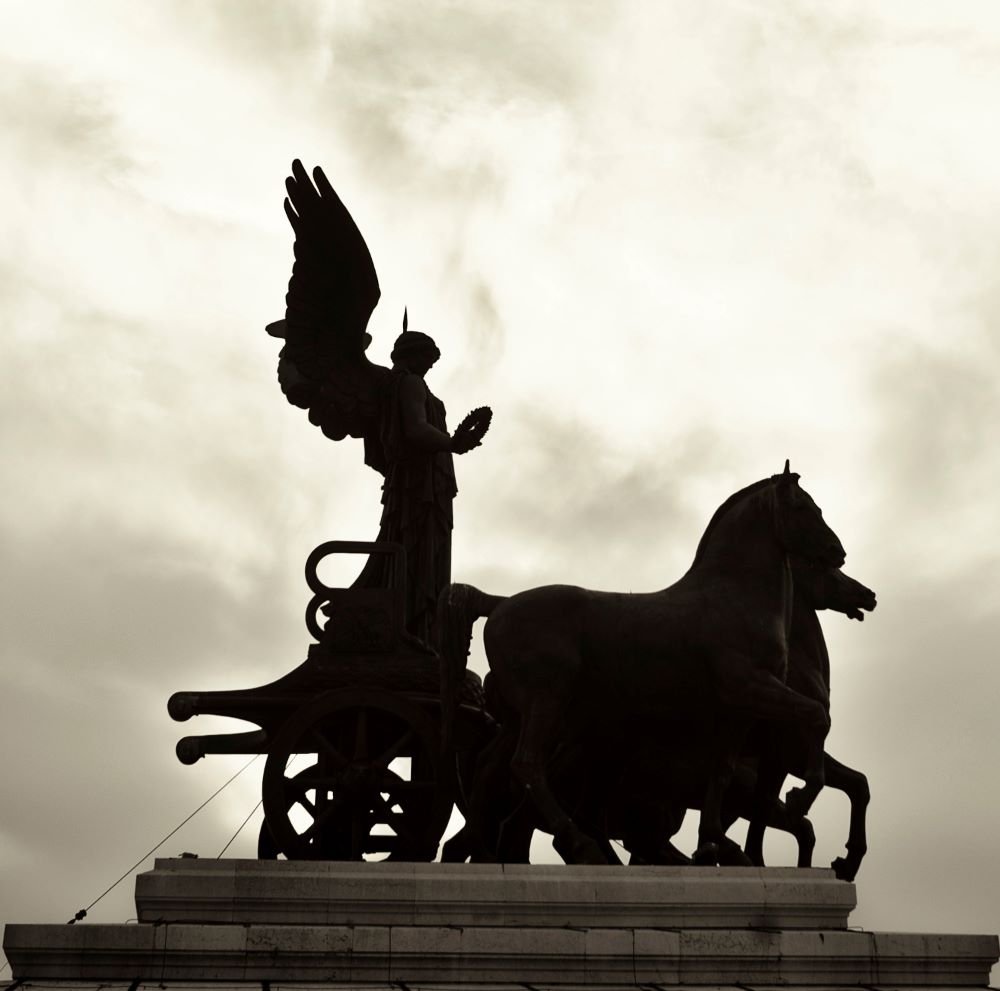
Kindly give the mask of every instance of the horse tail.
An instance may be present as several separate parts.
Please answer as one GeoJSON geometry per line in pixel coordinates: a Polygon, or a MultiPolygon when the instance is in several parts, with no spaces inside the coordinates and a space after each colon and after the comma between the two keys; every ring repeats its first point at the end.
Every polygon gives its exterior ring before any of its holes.
{"type": "Polygon", "coordinates": [[[442,750],[447,754],[453,746],[454,725],[462,679],[465,672],[471,645],[472,631],[476,619],[488,616],[505,597],[487,594],[470,585],[457,583],[449,585],[439,596],[436,617],[437,646],[440,662],[442,750]]]}

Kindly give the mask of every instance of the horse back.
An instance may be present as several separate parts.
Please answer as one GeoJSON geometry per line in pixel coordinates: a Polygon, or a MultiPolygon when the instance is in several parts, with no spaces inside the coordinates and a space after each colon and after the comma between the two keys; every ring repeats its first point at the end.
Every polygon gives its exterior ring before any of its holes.
{"type": "Polygon", "coordinates": [[[500,603],[489,617],[483,634],[487,656],[503,696],[522,712],[528,706],[558,697],[571,706],[588,705],[597,699],[614,708],[632,709],[684,693],[701,695],[708,691],[704,634],[697,619],[698,596],[682,582],[662,592],[646,593],[600,592],[567,585],[546,586],[519,593],[500,603]]]}

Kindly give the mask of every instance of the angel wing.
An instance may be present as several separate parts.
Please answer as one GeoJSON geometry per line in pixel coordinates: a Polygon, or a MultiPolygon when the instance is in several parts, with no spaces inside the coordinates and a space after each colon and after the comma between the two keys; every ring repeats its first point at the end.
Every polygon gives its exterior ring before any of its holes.
{"type": "Polygon", "coordinates": [[[365,329],[381,294],[371,254],[353,219],[319,166],[314,171],[315,186],[299,160],[294,160],[286,185],[285,211],[295,233],[293,266],[286,296],[286,319],[268,325],[267,332],[286,341],[279,355],[278,380],[289,403],[309,411],[309,420],[335,441],[348,436],[365,438],[365,462],[384,474],[385,457],[379,438],[379,416],[383,386],[390,370],[370,361],[364,353],[372,339],[365,329]]]}

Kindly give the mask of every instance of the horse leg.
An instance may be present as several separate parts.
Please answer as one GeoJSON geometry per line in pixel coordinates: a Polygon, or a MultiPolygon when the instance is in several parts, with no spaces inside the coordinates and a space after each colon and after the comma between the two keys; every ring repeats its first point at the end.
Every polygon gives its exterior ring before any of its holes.
{"type": "Polygon", "coordinates": [[[607,864],[609,861],[598,843],[579,829],[558,803],[550,788],[545,764],[552,753],[552,739],[561,724],[561,704],[553,699],[536,699],[527,712],[522,714],[519,740],[510,768],[512,775],[522,784],[531,798],[545,827],[553,834],[553,845],[568,863],[607,864]]]}
{"type": "Polygon", "coordinates": [[[464,860],[467,855],[473,862],[497,862],[501,823],[510,815],[514,800],[510,793],[509,762],[516,745],[516,734],[506,729],[486,745],[477,762],[468,803],[465,827],[448,843],[455,843],[450,849],[447,843],[441,855],[453,863],[455,859],[464,860]]]}
{"type": "Polygon", "coordinates": [[[621,859],[616,852],[609,839],[602,835],[600,835],[594,838],[606,859],[607,863],[617,865],[622,865],[621,859]]]}
{"type": "Polygon", "coordinates": [[[750,866],[751,862],[736,843],[725,835],[723,816],[726,794],[734,777],[736,747],[727,749],[725,745],[730,738],[728,734],[723,734],[720,744],[715,773],[710,777],[702,807],[698,836],[699,844],[693,858],[695,864],[706,866],[718,864],[741,866],[750,866]]]}
{"type": "Polygon", "coordinates": [[[665,800],[654,801],[645,798],[635,799],[622,811],[618,829],[613,835],[620,836],[622,844],[630,854],[629,864],[638,865],[674,865],[691,864],[691,860],[674,846],[669,840],[681,829],[686,812],[686,805],[674,805],[665,800]]]}
{"type": "Polygon", "coordinates": [[[781,801],[776,801],[769,811],[766,824],[768,828],[777,829],[790,834],[796,841],[798,849],[797,867],[811,867],[813,851],[815,846],[815,832],[811,822],[808,818],[794,814],[781,801]]]}
{"type": "Polygon", "coordinates": [[[672,806],[668,802],[661,813],[662,828],[662,837],[655,863],[663,865],[689,865],[693,863],[692,859],[681,852],[671,841],[682,826],[687,812],[686,803],[672,806]]]}
{"type": "Polygon", "coordinates": [[[622,861],[611,842],[607,808],[606,796],[601,796],[599,800],[594,796],[587,797],[585,793],[583,804],[578,803],[572,810],[571,817],[579,829],[596,843],[609,864],[620,865],[622,861]]]}
{"type": "Polygon", "coordinates": [[[443,844],[441,858],[441,863],[464,863],[472,855],[474,846],[471,828],[466,824],[452,837],[443,844]]]}
{"type": "Polygon", "coordinates": [[[749,787],[749,822],[744,850],[754,865],[761,866],[765,865],[763,845],[766,828],[771,825],[775,810],[779,804],[781,788],[787,773],[785,764],[780,755],[780,731],[775,728],[763,729],[757,770],[749,787]]]}
{"type": "Polygon", "coordinates": [[[754,718],[771,722],[775,721],[797,727],[807,741],[805,776],[805,787],[792,793],[791,812],[805,816],[824,784],[823,742],[830,729],[829,712],[823,704],[792,689],[774,675],[756,667],[752,661],[739,655],[731,655],[729,662],[720,669],[720,693],[723,703],[737,709],[754,718]]]}
{"type": "Polygon", "coordinates": [[[825,755],[823,750],[825,734],[821,737],[813,734],[803,734],[803,762],[802,777],[804,782],[803,786],[791,789],[785,796],[785,804],[791,814],[800,817],[807,816],[815,800],[825,784],[825,755]]]}
{"type": "Polygon", "coordinates": [[[514,811],[502,823],[499,831],[498,854],[498,862],[505,864],[528,864],[530,860],[530,846],[537,822],[537,815],[533,806],[525,797],[514,811]]]}
{"type": "Polygon", "coordinates": [[[797,842],[798,850],[797,867],[808,868],[812,866],[812,859],[816,841],[815,832],[811,822],[807,817],[795,816],[788,812],[789,820],[787,827],[776,826],[775,828],[783,828],[791,834],[797,842]]]}
{"type": "MultiPolygon", "coordinates": [[[[722,825],[727,831],[738,818],[745,818],[753,826],[755,813],[760,815],[760,835],[762,839],[765,829],[776,829],[789,833],[796,840],[798,847],[797,867],[810,867],[815,843],[815,834],[811,823],[807,818],[792,815],[777,797],[780,787],[780,779],[771,799],[759,813],[754,809],[758,799],[756,787],[758,778],[746,764],[737,764],[736,774],[729,790],[722,825]]],[[[749,827],[745,852],[754,862],[755,866],[763,866],[762,850],[754,850],[755,841],[749,827]]]]}
{"type": "Polygon", "coordinates": [[[831,865],[838,878],[852,882],[867,851],[866,832],[866,811],[871,796],[867,778],[863,773],[848,767],[828,755],[825,760],[827,784],[831,787],[844,792],[850,800],[851,808],[848,840],[846,844],[847,856],[835,859],[831,865]]]}

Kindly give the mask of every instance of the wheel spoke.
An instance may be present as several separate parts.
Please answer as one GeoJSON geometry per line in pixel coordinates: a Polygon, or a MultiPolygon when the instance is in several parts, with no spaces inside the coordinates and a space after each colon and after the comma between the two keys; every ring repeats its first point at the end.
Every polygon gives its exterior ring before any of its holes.
{"type": "Polygon", "coordinates": [[[345,810],[344,803],[335,797],[323,809],[312,809],[312,822],[299,836],[304,839],[312,840],[318,829],[324,826],[328,821],[339,813],[343,814],[345,810]]]}
{"type": "Polygon", "coordinates": [[[396,741],[373,761],[376,766],[387,767],[396,757],[400,756],[401,752],[414,738],[414,731],[409,727],[396,741]]]}
{"type": "Polygon", "coordinates": [[[323,775],[308,779],[303,784],[304,789],[315,789],[318,793],[322,792],[327,793],[336,791],[341,780],[339,775],[323,775]]]}
{"type": "Polygon", "coordinates": [[[286,797],[291,792],[293,800],[288,802],[289,809],[297,803],[312,815],[315,815],[316,808],[313,802],[308,799],[306,795],[307,787],[304,783],[299,782],[294,779],[286,779],[285,784],[286,797]]]}
{"type": "Polygon", "coordinates": [[[410,794],[435,790],[437,786],[435,782],[426,780],[416,781],[407,781],[389,773],[381,778],[379,786],[381,791],[388,792],[391,796],[396,793],[410,794]]]}
{"type": "Polygon", "coordinates": [[[285,778],[285,785],[286,791],[292,791],[297,794],[302,794],[309,790],[324,791],[330,791],[335,787],[338,779],[336,775],[306,776],[301,774],[291,778],[285,778]]]}
{"type": "Polygon", "coordinates": [[[316,747],[315,753],[324,756],[336,767],[341,768],[347,766],[348,760],[317,725],[310,729],[308,737],[316,747]]]}
{"type": "Polygon", "coordinates": [[[337,813],[343,811],[343,805],[335,800],[327,806],[327,807],[314,817],[314,826],[321,826],[337,813]]]}
{"type": "Polygon", "coordinates": [[[364,853],[392,853],[396,848],[398,841],[398,837],[394,835],[380,834],[373,834],[367,839],[364,849],[364,853]]]}
{"type": "Polygon", "coordinates": [[[383,810],[379,820],[387,825],[395,831],[397,835],[409,839],[413,839],[413,831],[408,827],[405,815],[401,813],[394,812],[387,801],[379,794],[378,801],[383,810]]]}

